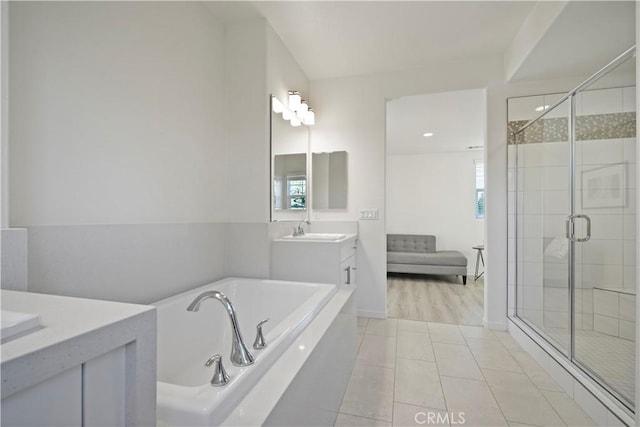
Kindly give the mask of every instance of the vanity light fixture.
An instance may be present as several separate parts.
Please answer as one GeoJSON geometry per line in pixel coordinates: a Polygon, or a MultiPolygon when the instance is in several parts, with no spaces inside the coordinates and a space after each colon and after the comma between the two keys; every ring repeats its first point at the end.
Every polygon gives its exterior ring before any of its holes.
{"type": "Polygon", "coordinates": [[[277,114],[281,113],[284,120],[290,121],[291,126],[297,127],[303,124],[308,126],[315,125],[315,114],[306,101],[302,100],[298,91],[289,91],[288,104],[287,106],[272,95],[272,111],[277,114]]]}

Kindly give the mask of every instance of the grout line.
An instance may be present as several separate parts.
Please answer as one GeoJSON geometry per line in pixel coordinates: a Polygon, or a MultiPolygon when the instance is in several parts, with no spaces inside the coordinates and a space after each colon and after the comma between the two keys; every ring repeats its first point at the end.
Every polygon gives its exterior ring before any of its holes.
{"type": "Polygon", "coordinates": [[[388,421],[375,418],[367,417],[359,415],[349,414],[351,413],[341,412],[339,410],[338,414],[346,415],[351,417],[360,418],[372,421],[388,423],[388,421]]]}
{"type": "Polygon", "coordinates": [[[484,380],[484,381],[487,385],[487,387],[497,406],[503,418],[507,424],[508,425],[510,420],[507,418],[502,408],[491,387],[491,386],[486,379],[484,373],[470,347],[468,347],[471,354],[484,380]]]}
{"type": "Polygon", "coordinates": [[[391,422],[392,426],[394,425],[395,407],[395,400],[396,380],[397,376],[398,356],[398,322],[399,321],[395,320],[396,326],[395,344],[394,359],[394,367],[393,382],[392,393],[391,400],[392,398],[391,407],[391,422]]]}
{"type": "MultiPolygon", "coordinates": [[[[555,408],[553,404],[551,402],[539,388],[538,390],[545,400],[563,422],[568,426],[569,422],[563,417],[561,415],[555,408]]],[[[585,412],[585,415],[590,418],[592,418],[587,415],[585,412]]],[[[562,392],[563,394],[567,394],[563,391],[562,392]]],[[[569,398],[572,400],[574,399],[569,398]]]]}
{"type": "Polygon", "coordinates": [[[440,372],[440,368],[438,363],[438,359],[435,353],[434,343],[431,338],[431,332],[427,324],[427,331],[431,345],[431,350],[434,358],[434,362],[436,366],[436,370],[438,377],[438,381],[442,395],[444,403],[445,409],[446,407],[447,412],[451,412],[447,400],[442,383],[442,376],[440,372]]]}

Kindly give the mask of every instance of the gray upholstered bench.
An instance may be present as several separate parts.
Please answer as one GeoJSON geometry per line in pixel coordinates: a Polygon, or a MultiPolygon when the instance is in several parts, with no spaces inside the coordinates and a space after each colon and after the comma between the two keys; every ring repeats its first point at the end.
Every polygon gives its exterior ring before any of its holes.
{"type": "Polygon", "coordinates": [[[461,275],[463,283],[466,286],[467,270],[467,259],[460,251],[436,251],[436,238],[432,235],[421,235],[387,234],[387,272],[442,275],[461,275]]]}

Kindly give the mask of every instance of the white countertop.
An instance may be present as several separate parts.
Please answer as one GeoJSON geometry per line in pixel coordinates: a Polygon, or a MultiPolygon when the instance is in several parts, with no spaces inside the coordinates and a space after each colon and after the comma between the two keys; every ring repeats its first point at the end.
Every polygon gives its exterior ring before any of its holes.
{"type": "Polygon", "coordinates": [[[149,335],[150,344],[155,345],[155,307],[148,306],[16,291],[2,290],[0,294],[0,305],[3,309],[40,315],[42,328],[18,337],[12,338],[1,344],[2,380],[2,394],[3,398],[63,371],[135,340],[142,336],[149,335]]]}
{"type": "MultiPolygon", "coordinates": [[[[345,236],[338,239],[330,240],[324,239],[302,238],[298,239],[294,237],[282,238],[284,237],[274,239],[275,242],[283,242],[306,243],[341,243],[354,238],[357,238],[357,234],[349,233],[339,233],[345,236]]],[[[317,233],[308,233],[307,236],[312,235],[317,233]]],[[[322,234],[328,234],[326,233],[319,233],[322,234]]]]}

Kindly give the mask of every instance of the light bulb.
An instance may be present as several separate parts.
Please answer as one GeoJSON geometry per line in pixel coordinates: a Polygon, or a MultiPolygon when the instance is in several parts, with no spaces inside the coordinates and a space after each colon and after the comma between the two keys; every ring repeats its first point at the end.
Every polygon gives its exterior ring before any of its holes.
{"type": "Polygon", "coordinates": [[[303,122],[307,111],[308,111],[309,108],[307,103],[303,100],[300,105],[300,106],[296,112],[296,114],[303,122]]]}
{"type": "Polygon", "coordinates": [[[296,116],[293,116],[290,121],[291,126],[296,127],[300,126],[302,123],[300,119],[296,116]]]}
{"type": "Polygon", "coordinates": [[[282,115],[283,119],[286,120],[291,120],[294,116],[294,114],[289,109],[285,108],[283,108],[282,115]]]}
{"type": "Polygon", "coordinates": [[[313,110],[312,109],[308,109],[308,110],[305,114],[303,121],[304,124],[307,125],[314,125],[315,123],[315,114],[313,110]]]}
{"type": "Polygon", "coordinates": [[[300,107],[301,101],[301,97],[298,91],[290,91],[289,94],[288,105],[290,110],[295,111],[297,111],[300,107]]]}

